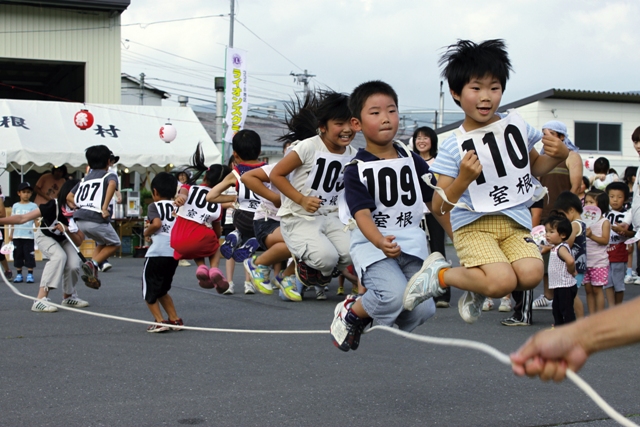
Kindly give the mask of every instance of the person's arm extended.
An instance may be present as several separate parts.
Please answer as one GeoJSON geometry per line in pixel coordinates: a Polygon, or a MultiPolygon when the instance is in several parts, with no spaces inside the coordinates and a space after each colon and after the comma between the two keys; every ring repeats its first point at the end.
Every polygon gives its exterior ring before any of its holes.
{"type": "Polygon", "coordinates": [[[596,352],[635,343],[640,341],[640,297],[635,299],[601,312],[589,316],[572,323],[555,328],[542,331],[534,335],[519,349],[511,355],[512,367],[515,374],[519,375],[538,376],[545,381],[549,380],[560,381],[565,378],[567,368],[577,372],[584,364],[589,356],[596,352]]]}
{"type": "Polygon", "coordinates": [[[34,210],[24,214],[10,215],[12,216],[0,218],[0,225],[14,225],[23,224],[29,221],[34,220],[42,216],[39,208],[34,209],[34,210]]]}
{"type": "Polygon", "coordinates": [[[279,195],[268,188],[264,183],[269,183],[270,180],[265,171],[261,168],[257,168],[242,174],[241,179],[245,186],[255,193],[255,194],[268,200],[277,207],[280,207],[281,199],[279,195]]]}
{"type": "Polygon", "coordinates": [[[546,174],[567,158],[569,154],[569,150],[560,139],[554,136],[546,129],[543,129],[544,134],[541,140],[544,148],[544,154],[540,156],[535,149],[530,150],[531,174],[534,176],[541,176],[546,174]]]}
{"type": "Polygon", "coordinates": [[[206,197],[206,201],[212,203],[220,203],[233,202],[236,200],[236,196],[230,195],[223,195],[222,193],[232,186],[236,184],[236,175],[232,172],[227,175],[224,179],[210,190],[206,197]]]}
{"type": "Polygon", "coordinates": [[[109,180],[103,204],[101,208],[102,210],[102,214],[103,218],[108,218],[110,214],[109,213],[108,208],[117,188],[117,184],[116,180],[109,180]]]}
{"type": "Polygon", "coordinates": [[[575,261],[572,255],[570,250],[563,246],[561,246],[558,250],[558,256],[561,260],[565,262],[567,269],[567,270],[572,276],[575,272],[575,261]]]}
{"type": "Polygon", "coordinates": [[[583,171],[582,159],[578,153],[573,151],[570,151],[566,161],[567,167],[569,171],[570,180],[571,186],[571,192],[575,194],[579,194],[581,185],[582,185],[583,171]]]}
{"type": "Polygon", "coordinates": [[[355,213],[354,218],[360,230],[363,234],[373,245],[379,249],[388,257],[394,258],[399,256],[401,253],[401,248],[394,241],[396,236],[383,236],[382,234],[376,226],[371,216],[371,211],[368,209],[361,209],[355,213]]]}
{"type": "Polygon", "coordinates": [[[280,192],[295,203],[303,207],[308,212],[313,213],[317,211],[320,207],[321,202],[319,198],[311,196],[305,196],[293,187],[287,178],[289,174],[302,165],[302,161],[296,151],[290,151],[284,158],[275,165],[270,175],[271,183],[276,186],[280,192]]]}
{"type": "Polygon", "coordinates": [[[447,198],[450,203],[446,203],[436,191],[432,199],[432,205],[435,209],[431,212],[437,211],[443,215],[453,209],[452,203],[456,203],[471,183],[479,176],[482,171],[482,167],[477,156],[474,151],[468,151],[461,160],[460,169],[458,176],[454,178],[446,175],[440,174],[437,184],[445,193],[447,198]]]}

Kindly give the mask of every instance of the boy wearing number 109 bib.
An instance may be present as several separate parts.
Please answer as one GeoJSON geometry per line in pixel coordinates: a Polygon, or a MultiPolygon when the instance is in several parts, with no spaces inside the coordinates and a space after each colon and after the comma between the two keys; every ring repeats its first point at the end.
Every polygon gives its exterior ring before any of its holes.
{"type": "MultiPolygon", "coordinates": [[[[356,350],[364,327],[373,319],[382,325],[391,327],[396,323],[401,330],[411,331],[435,314],[435,304],[431,299],[410,312],[403,308],[403,294],[408,280],[419,271],[429,252],[424,233],[419,227],[425,202],[431,210],[432,189],[421,178],[429,173],[429,167],[423,159],[402,144],[393,141],[398,129],[399,119],[396,94],[392,87],[382,81],[370,81],[357,87],[350,96],[351,121],[354,131],[362,131],[366,141],[366,148],[358,151],[354,160],[345,167],[344,178],[346,206],[358,225],[351,233],[350,252],[356,272],[367,291],[362,297],[349,296],[336,306],[330,330],[334,345],[343,351],[356,350]]],[[[446,216],[442,225],[450,232],[446,216]]]]}
{"type": "Polygon", "coordinates": [[[461,127],[440,146],[439,153],[431,169],[439,175],[436,193],[432,199],[435,212],[451,212],[450,220],[453,232],[453,242],[462,267],[451,268],[442,256],[434,254],[425,263],[423,273],[410,281],[405,291],[404,308],[412,310],[427,298],[443,293],[446,285],[466,290],[458,304],[460,315],[468,323],[474,323],[480,315],[485,297],[500,298],[515,290],[523,291],[536,287],[544,275],[543,262],[538,249],[530,235],[532,224],[529,208],[537,182],[533,177],[546,174],[568,156],[568,150],[560,139],[550,134],[542,134],[524,122],[518,114],[512,111],[507,114],[497,113],[511,67],[503,40],[490,40],[478,44],[464,39],[449,47],[440,60],[454,101],[464,110],[465,118],[461,127]],[[542,139],[545,154],[539,155],[533,145],[542,139]]]}
{"type": "Polygon", "coordinates": [[[67,197],[67,204],[72,208],[78,208],[74,213],[73,217],[79,228],[88,239],[94,239],[96,246],[92,259],[82,264],[83,275],[81,276],[86,285],[97,290],[101,284],[98,278],[98,269],[110,256],[114,255],[121,243],[117,233],[110,223],[111,214],[108,209],[111,200],[117,190],[118,178],[114,173],[109,172],[109,163],[113,154],[107,146],[102,145],[87,147],[86,157],[90,170],[80,183],[74,187],[67,197]]]}

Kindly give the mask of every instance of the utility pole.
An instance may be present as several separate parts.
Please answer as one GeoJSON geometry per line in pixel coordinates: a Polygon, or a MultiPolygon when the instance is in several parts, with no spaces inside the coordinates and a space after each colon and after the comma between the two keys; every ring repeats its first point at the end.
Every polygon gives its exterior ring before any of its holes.
{"type": "Polygon", "coordinates": [[[142,73],[140,75],[140,96],[139,94],[140,100],[140,105],[144,105],[144,81],[145,75],[146,74],[142,73]]]}
{"type": "Polygon", "coordinates": [[[235,4],[235,0],[230,0],[230,26],[229,43],[229,47],[233,47],[234,26],[234,16],[235,16],[234,12],[235,4]]]}
{"type": "Polygon", "coordinates": [[[305,68],[304,73],[299,73],[297,74],[293,72],[290,73],[291,76],[294,76],[294,80],[298,83],[302,83],[304,85],[304,89],[305,95],[310,92],[309,85],[309,79],[316,76],[317,75],[313,75],[309,74],[305,68]]]}

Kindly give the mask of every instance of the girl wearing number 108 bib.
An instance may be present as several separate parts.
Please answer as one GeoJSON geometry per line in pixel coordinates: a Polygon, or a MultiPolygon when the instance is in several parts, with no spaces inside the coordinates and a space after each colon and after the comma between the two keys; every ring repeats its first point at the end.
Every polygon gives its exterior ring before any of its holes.
{"type": "Polygon", "coordinates": [[[352,263],[349,253],[349,236],[338,216],[338,199],[343,191],[343,169],[345,164],[353,158],[356,152],[350,145],[355,135],[350,123],[351,113],[349,109],[347,96],[331,92],[318,95],[308,94],[303,105],[298,104],[298,111],[294,111],[288,122],[291,132],[281,139],[294,141],[289,152],[273,169],[270,176],[271,181],[285,197],[278,212],[281,219],[281,233],[296,262],[296,275],[305,286],[324,286],[330,282],[334,269],[342,270],[352,263]]]}
{"type": "Polygon", "coordinates": [[[550,134],[543,135],[528,124],[513,110],[507,114],[497,113],[511,66],[504,42],[500,40],[490,40],[477,44],[468,40],[461,40],[449,47],[440,60],[453,98],[466,114],[461,126],[441,144],[437,158],[431,168],[439,177],[437,185],[439,189],[433,197],[433,210],[451,213],[450,219],[453,232],[453,242],[462,267],[450,268],[446,265],[426,266],[424,275],[411,283],[405,294],[405,308],[412,309],[424,300],[439,293],[438,288],[453,286],[466,291],[458,304],[460,315],[468,323],[474,323],[480,315],[485,297],[500,298],[515,290],[528,290],[538,285],[544,273],[543,263],[538,249],[530,235],[531,217],[528,207],[531,203],[538,183],[533,177],[545,175],[568,156],[568,150],[560,139],[550,134]],[[545,154],[539,155],[533,145],[542,140],[545,154]]]}

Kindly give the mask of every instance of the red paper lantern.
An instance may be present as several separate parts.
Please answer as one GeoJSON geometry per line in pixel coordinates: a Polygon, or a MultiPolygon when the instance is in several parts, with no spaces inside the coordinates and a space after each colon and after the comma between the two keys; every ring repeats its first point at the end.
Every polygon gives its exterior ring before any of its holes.
{"type": "Polygon", "coordinates": [[[79,129],[84,130],[88,129],[93,125],[94,121],[94,117],[87,109],[82,109],[74,115],[74,123],[79,129]]]}
{"type": "Polygon", "coordinates": [[[175,139],[177,135],[177,131],[175,127],[170,123],[166,123],[165,125],[160,128],[159,133],[160,138],[165,142],[168,143],[172,142],[175,139]]]}

